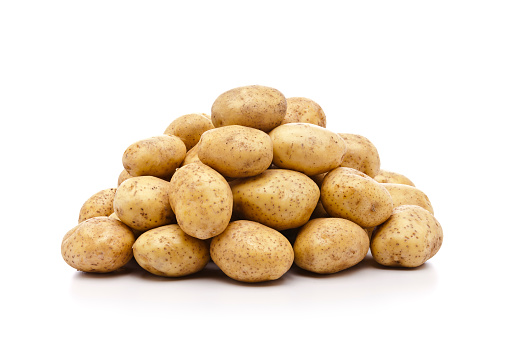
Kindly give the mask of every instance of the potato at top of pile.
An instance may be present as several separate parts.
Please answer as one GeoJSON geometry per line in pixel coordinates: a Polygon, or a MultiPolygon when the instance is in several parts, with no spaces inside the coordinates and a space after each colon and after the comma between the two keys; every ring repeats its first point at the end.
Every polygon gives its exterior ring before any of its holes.
{"type": "Polygon", "coordinates": [[[61,248],[63,258],[67,264],[81,271],[103,273],[116,271],[132,259],[143,269],[153,274],[173,279],[199,272],[211,261],[228,277],[241,282],[262,282],[283,278],[293,267],[318,274],[332,274],[345,270],[362,262],[370,250],[376,262],[384,266],[417,267],[436,255],[443,242],[443,232],[428,196],[403,174],[381,168],[380,156],[374,143],[365,136],[335,130],[334,126],[327,126],[325,112],[319,104],[306,97],[286,97],[279,90],[266,86],[254,85],[234,88],[219,95],[212,104],[210,116],[204,113],[187,113],[171,121],[162,133],[133,142],[120,157],[123,169],[117,176],[116,187],[101,188],[84,202],[78,214],[78,224],[64,235],[61,248]]]}

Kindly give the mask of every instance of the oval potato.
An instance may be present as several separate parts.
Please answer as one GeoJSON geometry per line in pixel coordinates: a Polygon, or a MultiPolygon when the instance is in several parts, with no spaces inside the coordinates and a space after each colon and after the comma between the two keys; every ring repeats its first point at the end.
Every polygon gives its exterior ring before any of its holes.
{"type": "Polygon", "coordinates": [[[295,264],[305,270],[321,274],[332,274],[347,269],[361,262],[365,257],[369,249],[369,240],[368,235],[365,230],[353,222],[342,218],[318,218],[310,221],[303,226],[300,230],[293,245],[295,256],[295,264]]]}
{"type": "Polygon", "coordinates": [[[336,217],[350,220],[362,227],[372,227],[377,226],[389,218],[393,209],[392,199],[390,193],[379,183],[367,175],[355,169],[344,167],[338,167],[328,173],[325,177],[321,187],[321,201],[324,208],[331,217],[336,217]]]}
{"type": "Polygon", "coordinates": [[[213,262],[228,276],[233,279],[238,281],[251,283],[275,280],[281,278],[290,268],[294,260],[294,253],[291,245],[287,238],[278,231],[256,222],[244,220],[238,220],[230,223],[226,229],[220,234],[212,239],[210,246],[210,252],[213,262]]]}
{"type": "Polygon", "coordinates": [[[282,93],[276,89],[269,87],[257,85],[253,85],[234,88],[219,95],[212,105],[211,112],[211,120],[215,127],[220,127],[230,125],[240,125],[259,129],[263,131],[267,132],[280,125],[284,118],[287,108],[286,99],[282,93]]]}
{"type": "Polygon", "coordinates": [[[260,130],[248,127],[236,125],[230,125],[213,129],[204,133],[198,145],[198,157],[201,162],[211,167],[226,177],[235,178],[247,177],[256,175],[264,171],[271,165],[273,157],[273,147],[271,138],[268,134],[260,130]]]}
{"type": "Polygon", "coordinates": [[[435,255],[439,250],[443,241],[443,231],[441,226],[437,219],[430,213],[422,207],[414,205],[403,205],[395,208],[390,218],[374,230],[371,240],[371,252],[376,262],[384,266],[401,267],[416,267],[420,266],[435,255]]]}
{"type": "Polygon", "coordinates": [[[415,186],[415,184],[408,178],[402,174],[391,171],[380,169],[378,173],[374,178],[377,181],[381,183],[390,183],[405,184],[411,186],[415,186]]]}
{"type": "Polygon", "coordinates": [[[175,224],[171,224],[155,228],[145,232],[137,238],[133,246],[133,251],[134,257],[137,262],[142,268],[151,273],[159,276],[170,277],[180,277],[192,274],[201,271],[207,264],[210,260],[209,245],[206,241],[192,237],[183,232],[179,226],[175,224]]]}
{"type": "Polygon", "coordinates": [[[109,188],[100,191],[94,194],[85,201],[80,210],[78,218],[78,223],[90,218],[98,216],[109,216],[113,211],[113,202],[116,191],[116,188],[109,188]]]}
{"type": "Polygon", "coordinates": [[[434,210],[428,197],[424,192],[414,186],[410,186],[405,184],[385,183],[380,184],[387,189],[391,195],[393,203],[393,208],[403,205],[416,205],[422,207],[428,211],[432,214],[434,214],[434,210]]]}
{"type": "Polygon", "coordinates": [[[342,167],[347,167],[356,169],[364,173],[373,178],[377,175],[380,169],[380,159],[378,151],[374,144],[367,138],[358,134],[342,133],[338,133],[342,137],[346,144],[346,149],[347,149],[341,164],[342,167]]]}
{"type": "Polygon", "coordinates": [[[322,108],[314,101],[310,99],[302,97],[292,97],[286,99],[287,103],[287,111],[282,123],[280,124],[294,123],[301,122],[314,124],[326,128],[326,117],[324,112],[322,108]]]}
{"type": "Polygon", "coordinates": [[[132,247],[135,240],[133,233],[126,225],[115,219],[104,216],[99,216],[88,219],[80,223],[65,234],[61,244],[61,253],[64,260],[68,265],[80,271],[87,272],[105,273],[112,272],[122,267],[130,261],[133,256],[132,247]]]}
{"type": "Polygon", "coordinates": [[[137,141],[128,147],[123,154],[122,161],[124,167],[131,176],[153,176],[169,180],[175,171],[180,166],[186,155],[186,147],[183,141],[175,135],[160,135],[137,141]]]}
{"type": "Polygon", "coordinates": [[[206,131],[215,128],[211,121],[209,117],[204,114],[198,113],[192,113],[180,116],[171,122],[164,132],[164,134],[170,135],[174,135],[180,138],[184,143],[186,147],[186,151],[188,151],[198,143],[202,134],[206,131]]]}
{"type": "Polygon", "coordinates": [[[273,154],[273,164],[279,168],[289,169],[301,172],[307,175],[312,176],[327,172],[338,167],[341,163],[346,151],[346,146],[342,138],[337,134],[319,126],[307,123],[288,123],[280,126],[272,130],[269,134],[272,140],[274,149],[273,154]]]}
{"type": "Polygon", "coordinates": [[[282,169],[269,169],[254,177],[234,180],[230,183],[233,196],[233,206],[235,218],[246,219],[258,222],[277,230],[282,230],[299,227],[308,221],[318,203],[320,191],[315,182],[307,176],[299,172],[282,169]]]}
{"type": "Polygon", "coordinates": [[[175,222],[175,214],[171,208],[169,200],[170,184],[169,182],[159,178],[151,176],[140,176],[125,180],[118,188],[114,200],[114,212],[121,221],[131,228],[141,231],[145,231],[159,226],[171,224],[175,222]]]}
{"type": "Polygon", "coordinates": [[[221,233],[228,225],[232,214],[233,204],[232,192],[228,183],[224,177],[216,171],[210,167],[201,163],[191,163],[178,169],[170,181],[170,190],[169,201],[176,216],[177,222],[184,232],[194,237],[201,239],[208,239],[221,233]]]}

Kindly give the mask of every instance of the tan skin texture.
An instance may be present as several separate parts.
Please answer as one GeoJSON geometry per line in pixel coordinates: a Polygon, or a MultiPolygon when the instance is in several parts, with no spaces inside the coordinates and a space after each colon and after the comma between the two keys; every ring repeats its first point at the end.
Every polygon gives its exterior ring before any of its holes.
{"type": "Polygon", "coordinates": [[[155,275],[167,277],[179,277],[186,276],[201,271],[207,264],[210,260],[209,245],[207,241],[201,240],[190,236],[183,232],[177,224],[172,224],[158,227],[145,232],[135,242],[133,248],[133,253],[137,262],[142,268],[155,275]]]}
{"type": "Polygon", "coordinates": [[[376,262],[384,266],[399,267],[416,267],[420,266],[435,255],[439,250],[443,241],[443,231],[441,226],[437,219],[430,213],[421,207],[414,205],[403,205],[395,208],[390,218],[381,225],[376,228],[372,235],[371,242],[371,252],[376,262]]]}
{"type": "Polygon", "coordinates": [[[310,99],[302,97],[292,97],[287,99],[287,111],[282,123],[283,124],[301,122],[314,124],[326,128],[326,117],[324,112],[322,108],[314,101],[310,99]]]}
{"type": "Polygon", "coordinates": [[[96,193],[89,198],[85,202],[82,206],[79,213],[78,222],[81,222],[87,219],[98,216],[109,216],[113,211],[113,202],[116,191],[116,188],[109,188],[100,191],[96,193]]]}
{"type": "Polygon", "coordinates": [[[162,179],[150,176],[141,176],[125,180],[117,189],[114,201],[114,210],[119,219],[131,228],[141,231],[145,231],[159,226],[171,224],[175,222],[175,215],[170,205],[169,198],[170,186],[169,182],[162,179]]]}
{"type": "Polygon", "coordinates": [[[183,141],[179,138],[173,135],[160,135],[138,141],[129,146],[125,151],[122,158],[123,165],[127,172],[132,176],[153,176],[169,180],[175,171],[180,166],[186,155],[186,147],[183,141]]]}
{"type": "Polygon", "coordinates": [[[127,179],[134,177],[128,173],[127,170],[123,169],[120,173],[118,177],[117,183],[117,187],[118,186],[124,181],[127,179]]]}
{"type": "Polygon", "coordinates": [[[380,169],[380,159],[378,151],[373,143],[365,137],[357,134],[339,133],[345,142],[347,150],[342,161],[341,166],[344,167],[354,168],[364,173],[373,178],[377,175],[380,169]]]}
{"type": "Polygon", "coordinates": [[[408,178],[402,174],[382,169],[378,172],[378,174],[373,178],[377,181],[381,183],[388,183],[405,184],[411,186],[415,186],[415,184],[408,178]]]}
{"type": "Polygon", "coordinates": [[[215,127],[231,125],[240,125],[255,128],[267,132],[280,125],[286,113],[287,106],[285,97],[281,92],[273,88],[257,85],[234,88],[221,94],[214,102],[211,109],[211,120],[215,127]]]}
{"type": "Polygon", "coordinates": [[[290,123],[279,126],[269,133],[274,146],[273,157],[273,162],[276,167],[299,171],[307,175],[311,176],[327,172],[339,166],[347,150],[346,145],[342,138],[336,133],[330,131],[322,127],[306,123],[290,123]]]}
{"type": "Polygon", "coordinates": [[[169,135],[174,135],[180,138],[184,143],[186,147],[186,151],[188,151],[198,143],[202,134],[206,131],[215,128],[211,121],[209,117],[204,114],[200,113],[192,113],[183,115],[173,120],[163,133],[169,135]]]}
{"type": "Polygon", "coordinates": [[[432,214],[434,214],[434,210],[428,197],[424,192],[419,189],[415,187],[403,184],[387,183],[381,183],[381,185],[387,189],[391,195],[394,208],[403,205],[416,205],[422,207],[428,211],[432,214]]]}
{"type": "Polygon", "coordinates": [[[72,267],[78,270],[86,272],[105,273],[112,272],[120,268],[129,262],[133,255],[132,249],[135,239],[131,230],[123,223],[115,219],[102,216],[88,219],[80,223],[64,235],[61,246],[61,253],[65,262],[72,267]]]}
{"type": "Polygon", "coordinates": [[[339,167],[326,175],[321,187],[321,201],[324,208],[331,217],[336,217],[348,219],[363,227],[373,227],[378,225],[385,221],[391,215],[393,207],[392,199],[390,193],[379,183],[365,174],[355,169],[343,167],[339,167]]]}
{"type": "Polygon", "coordinates": [[[250,178],[240,179],[230,182],[232,188],[234,213],[237,218],[256,221],[278,230],[282,230],[299,227],[308,221],[319,200],[320,190],[314,181],[300,172],[282,169],[270,169],[258,175],[250,178]]]}
{"type": "Polygon", "coordinates": [[[322,274],[329,274],[338,272],[351,267],[357,264],[364,259],[369,249],[369,239],[366,231],[356,224],[348,220],[339,218],[319,218],[310,221],[300,229],[294,244],[295,262],[297,266],[309,271],[322,274]]]}
{"type": "Polygon", "coordinates": [[[272,141],[268,134],[260,130],[248,127],[236,125],[219,127],[204,133],[198,145],[198,156],[201,162],[213,168],[224,176],[234,178],[248,177],[256,175],[264,171],[271,165],[273,157],[273,148],[272,141]]]}
{"type": "Polygon", "coordinates": [[[232,192],[228,183],[221,174],[209,167],[201,163],[192,163],[180,168],[179,168],[170,181],[170,191],[169,200],[177,218],[177,222],[185,233],[200,239],[208,239],[221,233],[227,226],[230,220],[232,214],[233,202],[232,192]]]}
{"type": "Polygon", "coordinates": [[[212,260],[227,276],[238,281],[251,283],[275,280],[281,278],[291,267],[294,259],[294,255],[292,247],[288,239],[279,232],[275,230],[256,222],[243,220],[237,220],[229,224],[225,231],[212,239],[210,250],[212,260]]]}

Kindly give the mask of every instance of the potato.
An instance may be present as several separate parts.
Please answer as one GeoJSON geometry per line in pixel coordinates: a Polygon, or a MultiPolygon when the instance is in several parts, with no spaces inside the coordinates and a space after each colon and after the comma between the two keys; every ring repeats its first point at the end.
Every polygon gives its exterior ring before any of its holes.
{"type": "Polygon", "coordinates": [[[223,175],[232,178],[237,178],[253,176],[258,174],[266,170],[271,165],[273,157],[273,148],[272,141],[268,134],[260,130],[248,127],[235,125],[216,128],[208,131],[203,134],[198,145],[198,156],[201,162],[211,167],[223,175]]]}
{"type": "Polygon", "coordinates": [[[441,226],[437,219],[430,213],[422,207],[414,205],[403,205],[395,208],[390,218],[374,230],[371,241],[371,252],[376,262],[384,266],[401,267],[416,267],[420,266],[435,255],[439,250],[443,241],[443,231],[441,226]]]}
{"type": "Polygon", "coordinates": [[[187,152],[185,157],[182,163],[181,162],[181,167],[194,162],[201,162],[198,156],[198,144],[193,147],[187,152]]]}
{"type": "Polygon", "coordinates": [[[170,184],[169,182],[159,178],[151,176],[140,176],[125,180],[117,189],[113,204],[114,206],[114,211],[120,220],[128,226],[136,230],[145,231],[159,226],[171,224],[175,222],[175,214],[171,208],[169,200],[170,184]]]}
{"type": "Polygon", "coordinates": [[[206,241],[192,237],[183,232],[179,226],[175,224],[171,224],[155,228],[145,232],[136,240],[133,246],[133,252],[135,259],[140,266],[147,271],[158,276],[171,277],[180,277],[192,274],[201,271],[207,264],[210,260],[209,245],[206,241]]]}
{"type": "Polygon", "coordinates": [[[212,239],[210,247],[210,252],[213,262],[228,276],[233,279],[238,281],[251,283],[275,280],[281,278],[291,267],[294,259],[294,255],[292,247],[288,239],[279,232],[266,226],[256,222],[243,220],[238,220],[230,223],[226,229],[220,234],[212,239]]]}
{"type": "Polygon", "coordinates": [[[113,211],[113,200],[116,192],[116,188],[109,188],[100,191],[94,194],[85,201],[80,210],[78,218],[79,223],[87,219],[98,216],[109,216],[113,211]]]}
{"type": "Polygon", "coordinates": [[[363,136],[357,134],[339,133],[345,142],[347,150],[341,164],[342,167],[347,167],[356,169],[364,173],[373,178],[377,175],[380,169],[380,159],[378,151],[374,144],[370,140],[363,136]]]}
{"type": "Polygon", "coordinates": [[[200,239],[208,239],[221,233],[228,225],[232,214],[233,204],[232,192],[228,183],[222,175],[210,167],[201,163],[191,163],[178,169],[170,181],[170,191],[169,200],[172,208],[175,213],[178,224],[182,229],[187,234],[200,239]]]}
{"type": "Polygon", "coordinates": [[[380,184],[387,189],[391,195],[393,203],[393,207],[397,207],[403,205],[417,205],[424,208],[432,214],[434,214],[434,210],[428,197],[425,193],[416,187],[404,184],[384,183],[380,184]]]}
{"type": "Polygon", "coordinates": [[[282,230],[299,227],[308,221],[319,200],[320,190],[314,181],[307,176],[299,172],[282,169],[269,169],[254,177],[240,179],[230,182],[233,195],[233,207],[235,216],[239,219],[245,219],[258,222],[277,230],[282,230]]]}
{"type": "Polygon", "coordinates": [[[302,97],[292,97],[286,99],[287,103],[287,111],[282,123],[283,124],[301,122],[314,124],[326,128],[326,118],[325,114],[323,110],[317,103],[310,99],[302,97]]]}
{"type": "Polygon", "coordinates": [[[303,226],[300,230],[293,245],[296,265],[308,271],[323,274],[330,274],[338,272],[354,266],[364,259],[369,249],[369,239],[367,233],[358,225],[351,221],[340,218],[318,218],[310,221],[303,226]]]}
{"type": "Polygon", "coordinates": [[[404,184],[412,186],[416,185],[408,178],[402,174],[382,169],[380,169],[378,173],[374,178],[377,181],[381,183],[391,183],[404,184]]]}
{"type": "Polygon", "coordinates": [[[126,169],[123,169],[120,173],[118,177],[117,183],[117,187],[118,186],[124,181],[129,178],[130,178],[134,177],[128,173],[126,169]]]}
{"type": "Polygon", "coordinates": [[[164,134],[170,135],[174,135],[180,138],[184,143],[186,147],[186,151],[188,151],[197,144],[201,136],[205,131],[215,128],[210,119],[210,118],[203,114],[197,113],[192,113],[183,115],[177,118],[171,122],[164,132],[164,134]]]}
{"type": "Polygon", "coordinates": [[[186,156],[186,147],[183,141],[176,136],[172,135],[160,135],[138,141],[129,146],[125,151],[122,158],[123,165],[127,172],[132,176],[153,176],[169,180],[175,171],[180,165],[186,156]]]}
{"type": "Polygon", "coordinates": [[[327,172],[338,167],[341,163],[346,151],[346,145],[342,138],[336,133],[330,131],[322,127],[306,123],[288,123],[280,126],[272,130],[269,134],[272,140],[274,149],[273,154],[273,163],[278,167],[298,171],[310,176],[327,172]]]}
{"type": "Polygon", "coordinates": [[[220,127],[230,125],[240,125],[255,128],[267,132],[280,125],[283,120],[286,113],[287,107],[286,99],[282,93],[276,89],[264,86],[256,85],[235,88],[221,94],[217,98],[214,102],[211,109],[211,120],[215,127],[220,127]]]}
{"type": "Polygon", "coordinates": [[[101,216],[88,219],[80,223],[65,234],[61,244],[61,253],[64,260],[68,265],[80,271],[87,272],[107,273],[112,272],[122,267],[130,261],[133,255],[132,247],[135,240],[133,233],[126,225],[119,221],[105,216],[101,216]]]}
{"type": "Polygon", "coordinates": [[[350,220],[363,227],[372,227],[377,226],[389,218],[392,212],[393,206],[391,195],[382,185],[367,175],[355,169],[344,167],[338,167],[328,173],[324,179],[321,189],[321,201],[324,208],[331,217],[337,217],[350,220]]]}

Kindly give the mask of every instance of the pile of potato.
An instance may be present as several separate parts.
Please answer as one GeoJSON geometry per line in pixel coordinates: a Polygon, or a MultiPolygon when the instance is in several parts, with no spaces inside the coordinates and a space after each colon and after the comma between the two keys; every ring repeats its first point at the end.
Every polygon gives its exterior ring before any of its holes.
{"type": "Polygon", "coordinates": [[[326,128],[326,117],[321,107],[314,101],[301,97],[287,98],[275,88],[256,85],[234,88],[218,96],[212,106],[210,116],[200,113],[186,114],[172,121],[162,134],[138,141],[127,147],[122,158],[124,170],[119,175],[117,187],[103,189],[88,199],[80,210],[78,224],[64,235],[61,247],[63,259],[71,267],[84,272],[112,272],[124,266],[133,258],[145,270],[159,276],[180,277],[201,271],[211,260],[229,277],[242,282],[259,282],[279,279],[295,264],[302,269],[321,274],[332,274],[356,265],[364,259],[370,249],[375,261],[384,266],[418,267],[437,253],[442,244],[443,232],[427,196],[404,175],[380,169],[380,159],[376,147],[364,136],[337,132],[326,128]]]}

